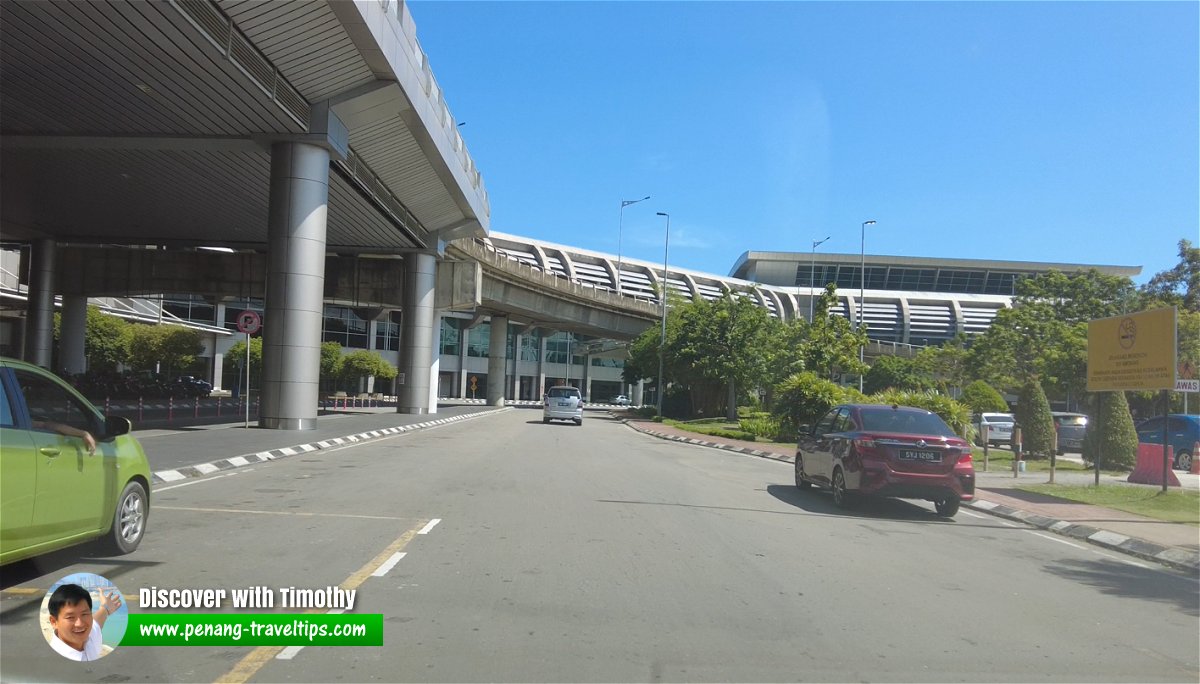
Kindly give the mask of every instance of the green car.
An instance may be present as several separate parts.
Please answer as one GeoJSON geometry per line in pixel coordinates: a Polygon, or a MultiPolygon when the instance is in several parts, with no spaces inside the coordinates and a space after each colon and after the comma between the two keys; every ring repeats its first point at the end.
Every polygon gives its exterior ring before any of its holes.
{"type": "Polygon", "coordinates": [[[46,370],[24,362],[0,357],[0,564],[6,564],[102,537],[110,551],[120,554],[134,552],[144,536],[148,518],[151,472],[143,449],[131,434],[129,419],[105,416],[71,387],[46,370]]]}

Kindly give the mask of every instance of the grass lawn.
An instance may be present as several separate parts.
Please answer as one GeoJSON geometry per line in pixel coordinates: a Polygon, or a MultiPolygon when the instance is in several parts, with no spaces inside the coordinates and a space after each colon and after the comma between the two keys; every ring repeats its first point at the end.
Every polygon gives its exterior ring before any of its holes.
{"type": "MultiPolygon", "coordinates": [[[[1012,472],[1013,455],[1010,451],[995,449],[989,449],[988,472],[1012,472]]],[[[1092,468],[1076,462],[1058,458],[1055,467],[1057,472],[1093,472],[1092,468]]],[[[1050,472],[1050,459],[1026,459],[1026,472],[1050,472]]],[[[983,471],[984,462],[983,449],[979,447],[973,447],[973,458],[975,466],[978,471],[983,471]]],[[[1102,469],[1102,473],[1112,475],[1125,475],[1128,471],[1123,470],[1119,471],[1102,469]]]]}
{"type": "Polygon", "coordinates": [[[1158,489],[1119,485],[1102,485],[1098,488],[1093,486],[1039,484],[1020,486],[1021,489],[1071,500],[1111,508],[1170,522],[1180,522],[1200,526],[1200,492],[1173,489],[1165,493],[1158,489]]]}

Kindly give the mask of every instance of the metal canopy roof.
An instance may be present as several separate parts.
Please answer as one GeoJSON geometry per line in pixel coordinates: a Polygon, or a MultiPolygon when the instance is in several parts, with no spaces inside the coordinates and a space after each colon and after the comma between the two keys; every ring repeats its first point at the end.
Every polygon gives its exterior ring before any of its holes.
{"type": "MultiPolygon", "coordinates": [[[[0,217],[4,240],[53,237],[60,240],[122,243],[262,245],[266,244],[270,158],[268,142],[280,136],[306,133],[310,105],[355,88],[379,83],[385,75],[367,65],[361,35],[355,43],[327,1],[288,2],[184,0],[145,2],[83,2],[6,0],[0,15],[0,172],[3,178],[0,217]]],[[[391,251],[431,245],[434,230],[487,223],[461,195],[482,190],[460,187],[446,166],[455,162],[417,140],[430,137],[404,97],[391,97],[385,106],[347,116],[352,160],[331,165],[328,240],[330,251],[391,251]]]]}

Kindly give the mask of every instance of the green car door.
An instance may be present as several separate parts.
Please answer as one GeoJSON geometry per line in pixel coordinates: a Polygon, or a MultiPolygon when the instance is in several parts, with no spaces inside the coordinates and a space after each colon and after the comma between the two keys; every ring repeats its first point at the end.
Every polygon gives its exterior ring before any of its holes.
{"type": "Polygon", "coordinates": [[[32,439],[27,430],[17,426],[13,407],[15,402],[10,401],[10,382],[6,382],[6,375],[0,367],[0,560],[9,553],[28,546],[31,542],[31,525],[33,517],[36,484],[37,452],[32,439]]]}
{"type": "Polygon", "coordinates": [[[82,438],[60,434],[50,426],[57,424],[88,431],[94,435],[102,433],[103,424],[98,414],[55,378],[20,368],[13,368],[13,376],[22,391],[30,420],[28,433],[36,451],[36,497],[31,528],[33,544],[64,543],[95,536],[108,524],[109,508],[106,504],[108,491],[115,485],[115,454],[113,444],[98,444],[95,454],[89,454],[82,438]]]}

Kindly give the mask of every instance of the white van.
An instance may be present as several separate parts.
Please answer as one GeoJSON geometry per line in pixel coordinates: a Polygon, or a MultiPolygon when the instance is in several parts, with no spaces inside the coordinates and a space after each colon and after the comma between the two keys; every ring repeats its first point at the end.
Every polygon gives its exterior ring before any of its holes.
{"type": "Polygon", "coordinates": [[[572,386],[556,386],[549,388],[544,398],[543,417],[543,423],[548,423],[552,420],[572,420],[578,425],[582,425],[584,402],[579,389],[572,386]]]}

